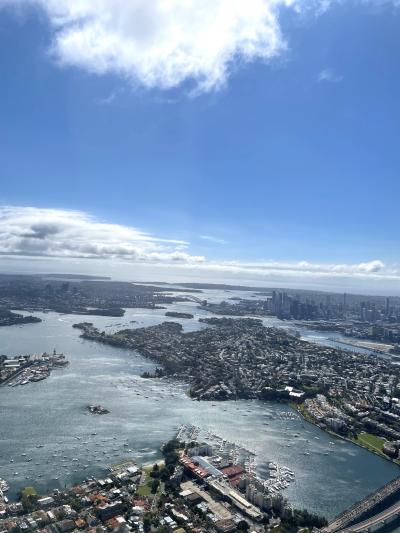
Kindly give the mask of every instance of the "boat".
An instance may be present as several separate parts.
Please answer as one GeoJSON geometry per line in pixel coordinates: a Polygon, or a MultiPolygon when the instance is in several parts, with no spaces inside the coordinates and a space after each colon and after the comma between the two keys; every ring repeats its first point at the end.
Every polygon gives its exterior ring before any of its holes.
{"type": "Polygon", "coordinates": [[[7,492],[9,490],[9,486],[7,482],[3,479],[0,478],[0,490],[3,492],[7,492]]]}

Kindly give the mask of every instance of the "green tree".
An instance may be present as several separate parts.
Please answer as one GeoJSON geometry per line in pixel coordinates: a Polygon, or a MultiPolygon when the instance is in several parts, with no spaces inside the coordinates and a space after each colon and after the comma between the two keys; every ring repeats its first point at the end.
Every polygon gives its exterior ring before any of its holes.
{"type": "Polygon", "coordinates": [[[152,483],[151,484],[151,490],[152,494],[155,494],[157,491],[160,485],[160,481],[157,479],[153,479],[152,483]]]}
{"type": "Polygon", "coordinates": [[[143,517],[143,524],[144,530],[146,533],[150,531],[151,527],[152,519],[151,513],[145,513],[143,517]]]}

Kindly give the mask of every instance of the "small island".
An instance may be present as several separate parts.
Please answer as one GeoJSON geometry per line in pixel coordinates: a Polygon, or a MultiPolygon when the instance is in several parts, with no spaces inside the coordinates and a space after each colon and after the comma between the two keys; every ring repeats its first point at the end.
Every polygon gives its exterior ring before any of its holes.
{"type": "Polygon", "coordinates": [[[73,328],[78,329],[83,329],[93,327],[93,323],[91,322],[79,322],[81,323],[76,323],[72,325],[73,328]]]}
{"type": "Polygon", "coordinates": [[[100,405],[89,405],[88,404],[87,409],[91,414],[97,414],[101,415],[108,414],[110,411],[104,407],[100,405]]]}
{"type": "Polygon", "coordinates": [[[189,319],[193,319],[194,317],[195,316],[189,313],[179,312],[170,311],[165,313],[165,316],[173,318],[189,319]]]}

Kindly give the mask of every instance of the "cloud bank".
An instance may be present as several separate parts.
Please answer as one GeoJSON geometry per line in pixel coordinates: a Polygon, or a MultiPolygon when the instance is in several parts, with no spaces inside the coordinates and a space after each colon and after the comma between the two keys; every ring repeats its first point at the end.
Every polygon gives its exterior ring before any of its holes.
{"type": "Polygon", "coordinates": [[[2,206],[0,210],[0,255],[10,255],[97,259],[121,259],[142,262],[184,262],[189,264],[202,262],[204,258],[200,256],[194,256],[185,252],[188,243],[182,241],[157,238],[134,228],[103,222],[83,212],[55,209],[45,209],[26,207],[2,206]]]}
{"type": "Polygon", "coordinates": [[[28,261],[53,258],[62,262],[64,272],[75,260],[86,261],[85,269],[90,271],[90,264],[98,270],[98,263],[106,275],[118,265],[125,265],[130,272],[135,265],[145,268],[163,268],[165,272],[174,272],[177,280],[188,275],[193,279],[206,277],[210,280],[231,279],[235,278],[266,282],[308,284],[321,280],[339,285],[350,282],[400,282],[400,268],[389,267],[378,259],[355,264],[269,261],[248,262],[240,261],[211,260],[189,252],[190,244],[185,241],[161,238],[147,233],[135,228],[102,221],[84,212],[58,209],[49,209],[28,207],[2,206],[0,210],[0,258],[19,258],[28,261]]]}
{"type": "MultiPolygon", "coordinates": [[[[341,4],[342,0],[118,0],[0,0],[0,5],[19,6],[32,5],[40,8],[49,21],[53,34],[51,53],[61,65],[78,67],[90,72],[100,74],[115,74],[134,84],[139,84],[147,88],[171,89],[189,81],[195,84],[195,92],[200,93],[218,89],[225,85],[232,71],[237,65],[257,61],[267,62],[283,53],[287,47],[286,39],[281,30],[280,17],[282,10],[287,9],[299,14],[306,12],[320,14],[334,4],[341,4]]],[[[354,3],[381,6],[385,4],[399,5],[399,0],[348,0],[354,3]]]]}

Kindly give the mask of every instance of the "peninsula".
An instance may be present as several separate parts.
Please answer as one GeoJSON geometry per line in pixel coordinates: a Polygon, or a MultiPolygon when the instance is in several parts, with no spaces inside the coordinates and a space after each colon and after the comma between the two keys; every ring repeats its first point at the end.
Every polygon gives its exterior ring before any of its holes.
{"type": "Polygon", "coordinates": [[[19,325],[31,323],[38,323],[42,321],[40,318],[33,316],[28,316],[13,312],[7,309],[0,309],[0,326],[4,326],[19,325]]]}
{"type": "Polygon", "coordinates": [[[398,458],[400,445],[400,385],[400,367],[387,359],[315,344],[304,341],[282,329],[264,327],[260,319],[242,318],[238,319],[213,317],[199,320],[209,326],[201,330],[192,332],[184,332],[181,323],[167,322],[146,328],[128,329],[109,334],[86,323],[74,325],[82,330],[82,338],[136,350],[162,367],[166,375],[189,383],[189,395],[196,400],[209,400],[256,399],[296,402],[304,415],[321,427],[355,440],[362,439],[368,443],[368,435],[378,436],[373,445],[381,454],[391,458],[398,458]]]}

